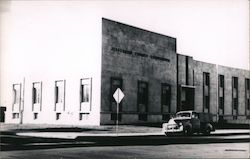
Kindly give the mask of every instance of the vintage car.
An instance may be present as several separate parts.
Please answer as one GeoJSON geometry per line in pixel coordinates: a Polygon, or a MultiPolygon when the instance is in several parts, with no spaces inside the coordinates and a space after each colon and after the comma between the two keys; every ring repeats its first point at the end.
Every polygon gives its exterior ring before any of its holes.
{"type": "Polygon", "coordinates": [[[190,135],[194,133],[202,133],[208,135],[209,135],[211,131],[215,131],[213,124],[212,118],[212,114],[208,113],[199,113],[192,111],[181,111],[176,113],[175,117],[171,118],[168,122],[169,123],[163,123],[162,126],[162,130],[166,135],[177,134],[190,135]]]}

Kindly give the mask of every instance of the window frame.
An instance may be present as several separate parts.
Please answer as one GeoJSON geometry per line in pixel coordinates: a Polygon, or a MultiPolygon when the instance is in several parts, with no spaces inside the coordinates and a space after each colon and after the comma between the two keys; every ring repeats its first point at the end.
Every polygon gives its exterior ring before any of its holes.
{"type": "Polygon", "coordinates": [[[219,81],[218,88],[218,101],[219,99],[218,104],[218,106],[221,111],[222,109],[222,114],[224,114],[225,104],[225,76],[221,74],[219,74],[218,77],[218,83],[219,81]],[[222,95],[221,97],[220,93],[222,89],[222,95]]]}
{"type": "Polygon", "coordinates": [[[248,114],[249,116],[248,111],[250,111],[250,78],[246,78],[245,81],[245,109],[246,111],[245,110],[247,116],[248,114]]]}
{"type": "Polygon", "coordinates": [[[238,114],[239,102],[239,82],[238,84],[239,78],[235,76],[233,76],[232,79],[232,113],[234,116],[234,111],[236,112],[236,116],[238,114]],[[236,96],[235,94],[236,98],[234,98],[234,89],[237,89],[235,90],[236,96]]]}
{"type": "Polygon", "coordinates": [[[64,112],[65,110],[65,100],[66,88],[65,90],[66,84],[66,80],[56,80],[55,82],[55,86],[54,91],[55,89],[54,99],[54,103],[55,107],[54,110],[57,111],[57,107],[58,105],[62,105],[63,109],[64,112]],[[62,83],[61,86],[62,84],[61,88],[62,86],[62,93],[60,93],[60,89],[59,89],[60,87],[56,84],[58,83],[62,83]],[[60,98],[62,98],[62,102],[59,102],[59,95],[63,96],[60,98]]]}
{"type": "Polygon", "coordinates": [[[171,85],[167,83],[162,83],[161,86],[161,112],[164,113],[170,113],[171,109],[171,85]],[[165,93],[166,96],[164,97],[164,92],[163,94],[164,87],[169,87],[169,91],[168,89],[167,93],[165,93]],[[168,112],[164,112],[164,107],[163,109],[164,105],[165,104],[166,104],[167,105],[168,103],[168,112]],[[166,101],[166,103],[163,102],[165,101],[163,99],[165,98],[167,99],[165,99],[166,101]]]}
{"type": "Polygon", "coordinates": [[[149,95],[148,87],[149,89],[148,82],[144,81],[138,80],[137,93],[137,111],[140,113],[147,113],[148,111],[148,104],[149,100],[148,93],[149,95]],[[145,92],[146,96],[145,94],[146,98],[145,103],[140,103],[140,100],[144,98],[143,95],[141,98],[140,95],[140,86],[141,84],[145,84],[146,86],[146,94],[145,92]],[[140,104],[144,104],[145,106],[145,112],[140,111],[140,104]]]}
{"type": "Polygon", "coordinates": [[[79,96],[79,102],[80,104],[79,111],[91,111],[92,107],[92,78],[83,78],[81,79],[80,80],[79,96]],[[88,96],[88,101],[84,101],[84,93],[85,91],[84,86],[89,86],[88,93],[87,92],[88,96]],[[86,107],[85,109],[81,107],[86,107]]]}
{"type": "Polygon", "coordinates": [[[203,72],[203,111],[204,113],[206,109],[209,113],[210,111],[210,73],[208,72],[203,72]],[[206,87],[207,89],[207,96],[206,93],[206,87]]]}
{"type": "Polygon", "coordinates": [[[40,109],[39,107],[40,112],[42,109],[42,82],[33,82],[32,85],[32,111],[34,111],[34,109],[35,105],[39,105],[40,109]],[[38,86],[39,88],[39,89],[38,91],[35,87],[35,85],[40,85],[38,86]],[[34,90],[36,90],[36,95],[34,94],[34,90]],[[38,97],[38,100],[39,98],[38,102],[36,101],[38,97]]]}

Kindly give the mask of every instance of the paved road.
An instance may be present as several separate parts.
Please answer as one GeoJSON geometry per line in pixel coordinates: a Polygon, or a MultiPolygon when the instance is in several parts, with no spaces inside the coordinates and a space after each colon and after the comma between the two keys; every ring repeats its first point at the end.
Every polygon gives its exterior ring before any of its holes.
{"type": "Polygon", "coordinates": [[[87,136],[89,137],[84,136],[73,139],[38,138],[34,137],[16,136],[14,133],[6,132],[1,134],[1,159],[24,158],[31,159],[35,158],[40,159],[48,158],[46,159],[75,158],[187,158],[206,158],[210,157],[217,158],[249,158],[249,134],[240,134],[236,133],[232,134],[214,134],[210,136],[195,136],[187,137],[183,136],[171,137],[166,137],[162,135],[134,136],[122,136],[118,137],[114,136],[87,136]]]}

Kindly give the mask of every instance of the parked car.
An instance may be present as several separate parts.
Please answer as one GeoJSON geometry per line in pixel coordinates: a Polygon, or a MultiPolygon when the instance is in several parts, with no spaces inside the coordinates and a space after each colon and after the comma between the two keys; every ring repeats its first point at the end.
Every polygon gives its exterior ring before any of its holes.
{"type": "Polygon", "coordinates": [[[194,133],[202,133],[208,135],[209,135],[211,131],[215,131],[213,124],[212,118],[212,114],[208,113],[199,113],[192,111],[181,111],[176,113],[175,117],[171,118],[168,122],[169,123],[163,123],[162,127],[162,131],[167,135],[174,134],[178,134],[191,135],[194,133]]]}

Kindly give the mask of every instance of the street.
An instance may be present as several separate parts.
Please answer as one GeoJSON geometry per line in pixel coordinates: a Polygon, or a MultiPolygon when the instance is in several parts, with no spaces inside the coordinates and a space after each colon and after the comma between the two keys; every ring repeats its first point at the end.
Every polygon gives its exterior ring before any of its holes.
{"type": "Polygon", "coordinates": [[[225,134],[213,134],[209,136],[195,135],[187,137],[185,136],[180,136],[168,137],[161,135],[137,136],[86,136],[80,136],[74,139],[41,138],[37,137],[33,137],[17,136],[13,133],[6,132],[1,134],[1,159],[13,159],[17,158],[34,159],[32,158],[42,159],[46,158],[51,159],[84,158],[249,158],[249,133],[245,133],[241,134],[237,133],[225,134]]]}

